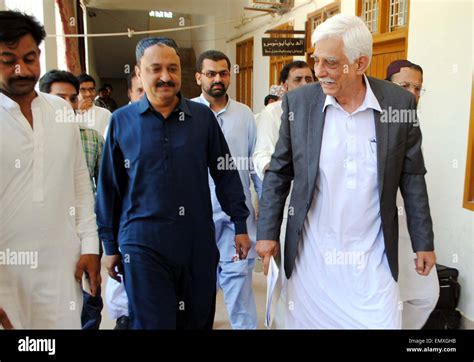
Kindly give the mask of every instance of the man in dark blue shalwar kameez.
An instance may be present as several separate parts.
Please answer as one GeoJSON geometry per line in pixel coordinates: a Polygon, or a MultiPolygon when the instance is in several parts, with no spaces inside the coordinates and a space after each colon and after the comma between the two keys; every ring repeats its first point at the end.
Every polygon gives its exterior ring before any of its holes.
{"type": "Polygon", "coordinates": [[[139,101],[117,110],[112,116],[104,149],[98,186],[96,210],[100,237],[104,245],[108,274],[119,282],[122,274],[128,298],[132,329],[172,329],[179,328],[208,329],[212,328],[215,313],[216,271],[219,255],[215,240],[208,177],[208,170],[215,181],[217,195],[220,203],[235,225],[236,252],[245,259],[250,247],[246,224],[248,215],[243,188],[236,168],[221,162],[231,157],[228,146],[212,111],[207,107],[184,98],[180,93],[181,79],[180,62],[176,42],[166,38],[144,38],[136,46],[137,65],[136,70],[147,94],[139,101]]]}

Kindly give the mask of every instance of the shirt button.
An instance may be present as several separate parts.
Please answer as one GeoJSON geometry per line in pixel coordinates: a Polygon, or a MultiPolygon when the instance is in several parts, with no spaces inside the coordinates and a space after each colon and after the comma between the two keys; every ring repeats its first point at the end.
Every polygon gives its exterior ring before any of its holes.
{"type": "Polygon", "coordinates": [[[168,142],[169,139],[167,137],[164,139],[166,143],[167,142],[168,142]]]}

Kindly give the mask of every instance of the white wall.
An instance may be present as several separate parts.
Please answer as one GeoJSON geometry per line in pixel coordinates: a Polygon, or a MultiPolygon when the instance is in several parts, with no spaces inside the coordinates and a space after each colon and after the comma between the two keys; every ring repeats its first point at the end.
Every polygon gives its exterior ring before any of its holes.
{"type": "Polygon", "coordinates": [[[422,66],[424,71],[424,87],[428,90],[420,102],[420,117],[424,140],[424,155],[428,172],[427,179],[435,236],[435,244],[439,262],[459,269],[462,287],[460,308],[464,315],[474,321],[474,213],[462,208],[467,148],[473,62],[473,23],[474,13],[472,1],[433,1],[411,0],[408,48],[408,59],[422,66]]]}
{"type": "MultiPolygon", "coordinates": [[[[57,41],[56,37],[47,37],[44,42],[45,56],[45,68],[42,69],[43,72],[58,68],[57,41]]],[[[55,0],[43,0],[43,18],[42,20],[47,34],[56,34],[55,7],[55,0]]]]}
{"type": "MultiPolygon", "coordinates": [[[[191,30],[192,38],[192,46],[194,50],[197,58],[202,52],[208,50],[215,49],[216,44],[215,37],[215,32],[216,30],[214,26],[208,26],[191,30]]],[[[205,15],[191,15],[191,25],[194,26],[205,24],[211,24],[215,22],[215,17],[212,15],[207,16],[205,15]]]]}

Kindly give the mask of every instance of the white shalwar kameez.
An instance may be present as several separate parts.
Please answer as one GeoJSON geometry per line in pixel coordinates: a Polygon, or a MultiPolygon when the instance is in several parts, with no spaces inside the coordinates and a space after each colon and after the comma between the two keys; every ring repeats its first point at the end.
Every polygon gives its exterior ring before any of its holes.
{"type": "Polygon", "coordinates": [[[399,223],[400,227],[399,232],[399,276],[398,281],[400,292],[400,298],[403,303],[402,320],[402,329],[420,329],[424,326],[437,303],[440,291],[439,282],[436,267],[433,267],[427,276],[420,275],[416,270],[415,265],[416,254],[413,251],[409,234],[407,229],[406,214],[404,210],[404,202],[399,192],[397,198],[397,202],[399,213],[399,223]]]}
{"type": "Polygon", "coordinates": [[[0,307],[4,309],[16,329],[81,329],[82,291],[74,276],[75,268],[81,254],[99,254],[99,244],[90,181],[83,153],[78,124],[70,123],[75,117],[64,117],[71,109],[68,103],[58,97],[41,93],[32,101],[33,129],[21,112],[19,105],[7,96],[0,93],[0,252],[17,255],[19,251],[27,252],[32,258],[24,258],[21,263],[13,258],[0,258],[0,307]],[[37,258],[37,265],[28,262],[34,259],[35,254],[37,258]]]}
{"type": "Polygon", "coordinates": [[[373,112],[382,110],[366,79],[367,91],[363,104],[351,114],[343,110],[334,97],[327,96],[325,101],[326,115],[315,196],[305,221],[294,270],[288,282],[286,328],[294,329],[401,329],[401,317],[398,287],[391,274],[386,256],[381,225],[377,179],[377,157],[374,119],[373,112]]]}

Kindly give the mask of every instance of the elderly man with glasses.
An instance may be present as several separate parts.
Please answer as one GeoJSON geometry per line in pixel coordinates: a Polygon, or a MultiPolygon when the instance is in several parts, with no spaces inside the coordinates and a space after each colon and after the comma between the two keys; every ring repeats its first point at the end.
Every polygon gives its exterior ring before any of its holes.
{"type": "MultiPolygon", "coordinates": [[[[418,274],[415,269],[413,263],[415,256],[411,248],[409,241],[409,237],[406,232],[406,219],[405,212],[402,212],[403,208],[403,201],[400,195],[398,195],[397,202],[401,222],[399,250],[400,270],[399,280],[400,298],[403,303],[402,320],[402,329],[419,329],[423,327],[435,307],[439,297],[439,284],[436,269],[432,269],[428,276],[425,277],[418,274]]],[[[423,84],[423,72],[422,67],[407,60],[396,60],[387,67],[387,73],[386,80],[391,81],[401,86],[413,94],[418,105],[420,97],[424,93],[423,84]]]]}

